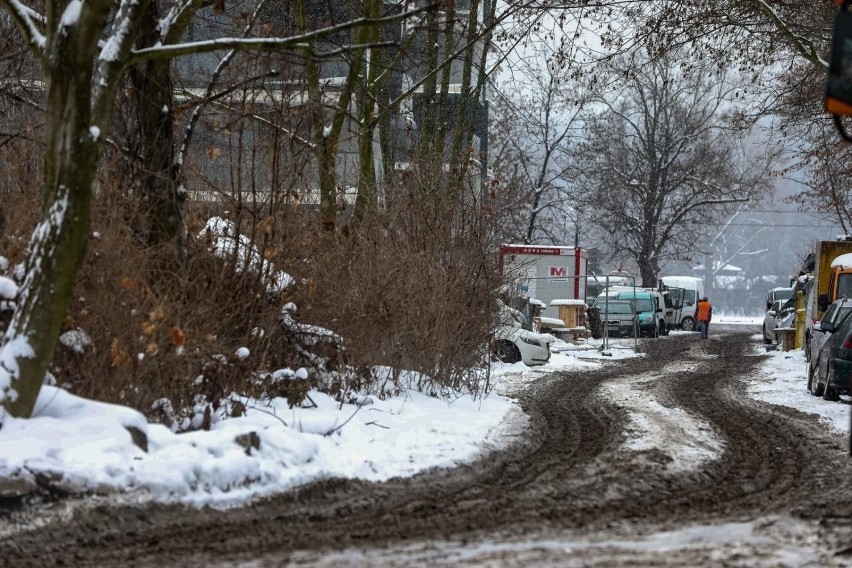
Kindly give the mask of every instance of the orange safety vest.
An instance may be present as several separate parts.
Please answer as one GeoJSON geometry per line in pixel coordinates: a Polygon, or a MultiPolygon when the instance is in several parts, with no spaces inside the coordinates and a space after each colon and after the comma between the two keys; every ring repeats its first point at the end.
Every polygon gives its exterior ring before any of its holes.
{"type": "Polygon", "coordinates": [[[712,310],[712,306],[709,301],[699,301],[697,307],[697,312],[696,316],[698,321],[702,321],[709,322],[711,319],[712,310]]]}

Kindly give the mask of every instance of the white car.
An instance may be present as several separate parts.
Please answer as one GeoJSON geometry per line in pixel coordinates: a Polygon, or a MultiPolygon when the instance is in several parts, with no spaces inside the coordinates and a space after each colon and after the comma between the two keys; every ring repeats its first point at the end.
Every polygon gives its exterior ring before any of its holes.
{"type": "Polygon", "coordinates": [[[501,321],[494,335],[494,350],[498,359],[505,363],[515,363],[521,361],[530,366],[546,364],[551,356],[550,346],[555,340],[554,336],[535,332],[524,328],[525,323],[523,315],[518,311],[505,305],[501,305],[500,313],[501,321]]]}

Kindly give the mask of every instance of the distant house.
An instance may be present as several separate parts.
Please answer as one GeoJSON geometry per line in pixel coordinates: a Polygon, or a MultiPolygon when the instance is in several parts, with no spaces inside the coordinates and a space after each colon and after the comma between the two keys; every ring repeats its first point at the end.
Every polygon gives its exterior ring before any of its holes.
{"type": "Polygon", "coordinates": [[[733,265],[728,263],[714,262],[710,274],[703,264],[692,268],[693,275],[704,279],[706,288],[714,290],[726,289],[727,290],[746,289],[748,285],[746,276],[742,268],[733,265]]]}

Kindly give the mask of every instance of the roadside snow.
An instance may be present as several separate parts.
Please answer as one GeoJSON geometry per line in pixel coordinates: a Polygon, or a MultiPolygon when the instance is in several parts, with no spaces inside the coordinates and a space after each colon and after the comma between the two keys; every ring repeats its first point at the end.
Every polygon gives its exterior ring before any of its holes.
{"type": "MultiPolygon", "coordinates": [[[[825,401],[820,397],[812,396],[807,390],[807,364],[802,350],[794,350],[789,352],[777,351],[765,352],[765,348],[756,346],[755,353],[768,358],[761,368],[761,374],[750,381],[749,393],[753,398],[772,404],[794,408],[803,412],[816,415],[830,427],[840,433],[848,434],[850,430],[850,412],[849,397],[843,396],[840,402],[825,401]]],[[[754,336],[756,345],[762,343],[762,336],[758,334],[754,336]]]]}

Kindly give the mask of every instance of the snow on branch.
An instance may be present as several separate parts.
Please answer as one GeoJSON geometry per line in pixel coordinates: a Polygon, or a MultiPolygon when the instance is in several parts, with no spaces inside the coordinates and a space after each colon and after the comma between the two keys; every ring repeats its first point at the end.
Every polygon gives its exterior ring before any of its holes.
{"type": "Polygon", "coordinates": [[[176,26],[176,24],[191,16],[197,8],[198,0],[183,0],[174,4],[166,15],[158,23],[158,29],[161,42],[165,43],[170,35],[173,29],[182,28],[182,26],[176,26]]]}
{"type": "Polygon", "coordinates": [[[771,22],[782,34],[787,40],[793,49],[811,63],[824,71],[828,69],[828,62],[820,56],[813,42],[793,32],[787,24],[775,10],[764,0],[751,0],[756,6],[771,22]]]}
{"type": "Polygon", "coordinates": [[[30,49],[36,53],[40,58],[44,58],[44,52],[46,45],[46,40],[44,35],[37,26],[35,22],[44,23],[46,19],[40,14],[23,4],[18,0],[0,0],[0,7],[4,7],[8,11],[30,49]]]}
{"type": "Polygon", "coordinates": [[[101,51],[99,58],[100,62],[114,62],[118,61],[130,42],[134,41],[132,34],[133,25],[138,13],[133,7],[139,3],[137,2],[125,0],[121,3],[114,21],[111,32],[101,51]]]}
{"type": "MultiPolygon", "coordinates": [[[[127,63],[132,65],[151,59],[171,58],[227,49],[234,49],[248,51],[266,51],[309,50],[311,42],[339,32],[359,27],[395,23],[432,8],[431,4],[410,11],[378,18],[356,18],[340,24],[284,38],[251,38],[229,37],[197,42],[157,46],[135,50],[127,63]]],[[[325,52],[317,55],[333,55],[341,51],[336,50],[332,52],[325,52]]],[[[366,46],[347,46],[347,50],[362,48],[366,46]]],[[[370,47],[388,45],[387,44],[370,44],[370,47]]]]}

